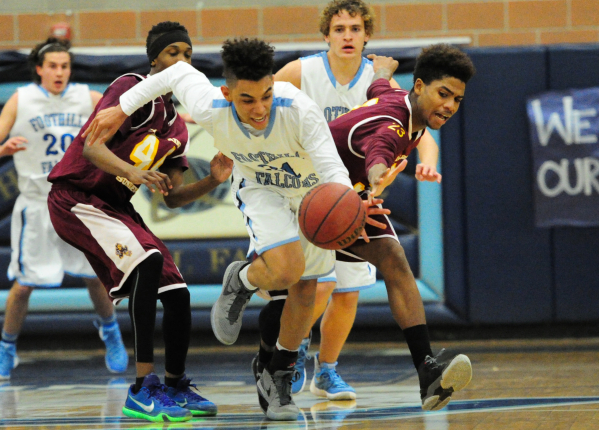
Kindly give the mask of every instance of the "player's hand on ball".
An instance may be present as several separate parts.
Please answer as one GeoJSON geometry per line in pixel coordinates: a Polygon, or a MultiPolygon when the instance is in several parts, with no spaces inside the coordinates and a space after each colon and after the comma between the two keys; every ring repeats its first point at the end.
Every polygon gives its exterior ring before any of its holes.
{"type": "MultiPolygon", "coordinates": [[[[384,200],[380,199],[373,198],[371,193],[369,193],[368,200],[363,200],[362,204],[363,204],[366,211],[366,223],[382,229],[386,228],[385,224],[377,221],[369,216],[373,215],[377,215],[390,214],[390,210],[378,207],[377,205],[382,204],[384,200]]],[[[361,235],[367,243],[369,239],[366,233],[365,229],[363,229],[361,235]]]]}
{"type": "Polygon", "coordinates": [[[127,115],[122,110],[119,103],[119,105],[99,111],[88,127],[82,135],[83,138],[87,138],[86,143],[90,146],[97,144],[105,144],[118,130],[127,118],[127,115]]]}
{"type": "Polygon", "coordinates": [[[435,166],[431,166],[421,163],[416,166],[416,171],[415,176],[417,180],[422,181],[427,181],[441,183],[442,175],[437,171],[435,166]]]}
{"type": "Polygon", "coordinates": [[[385,188],[391,184],[395,179],[399,173],[405,169],[407,165],[407,159],[404,159],[401,163],[396,166],[392,168],[388,168],[376,179],[372,183],[372,188],[371,195],[374,197],[381,195],[385,188]]]}

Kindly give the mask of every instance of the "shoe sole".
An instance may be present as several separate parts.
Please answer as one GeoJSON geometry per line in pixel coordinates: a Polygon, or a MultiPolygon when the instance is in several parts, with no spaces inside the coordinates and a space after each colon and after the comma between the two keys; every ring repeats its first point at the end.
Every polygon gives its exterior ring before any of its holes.
{"type": "Polygon", "coordinates": [[[212,416],[216,416],[218,411],[217,410],[211,411],[204,411],[194,410],[188,409],[191,413],[193,417],[199,417],[212,416]]]}
{"type": "Polygon", "coordinates": [[[141,412],[130,409],[123,406],[122,413],[127,416],[133,418],[143,419],[154,422],[183,422],[191,420],[193,416],[191,413],[183,417],[172,417],[166,414],[162,413],[155,416],[148,415],[141,412]]]}
{"type": "Polygon", "coordinates": [[[232,341],[223,339],[218,332],[215,313],[216,313],[218,301],[223,295],[225,288],[232,276],[232,273],[238,265],[229,265],[225,272],[224,277],[221,294],[211,309],[211,324],[212,330],[215,336],[222,344],[227,345],[233,345],[237,339],[237,335],[232,341]]]}
{"type": "Polygon", "coordinates": [[[472,378],[472,370],[471,363],[468,357],[462,354],[458,354],[449,364],[439,379],[429,386],[429,392],[435,392],[441,389],[442,393],[431,396],[424,401],[422,405],[423,410],[435,411],[441,409],[447,405],[451,399],[452,394],[463,389],[468,385],[472,378]]]}
{"type": "Polygon", "coordinates": [[[327,398],[329,400],[356,400],[356,392],[347,391],[336,393],[328,393],[327,391],[317,388],[315,383],[313,378],[310,387],[310,392],[319,397],[327,398]]]}

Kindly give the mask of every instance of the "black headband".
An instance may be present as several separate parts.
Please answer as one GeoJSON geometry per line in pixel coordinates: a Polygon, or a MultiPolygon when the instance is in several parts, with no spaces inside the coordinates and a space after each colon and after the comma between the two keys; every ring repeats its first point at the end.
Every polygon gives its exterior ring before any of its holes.
{"type": "Polygon", "coordinates": [[[150,63],[168,46],[173,43],[180,42],[184,42],[191,46],[192,44],[189,36],[187,32],[182,30],[176,30],[163,34],[156,39],[152,43],[147,50],[147,55],[150,63]]]}

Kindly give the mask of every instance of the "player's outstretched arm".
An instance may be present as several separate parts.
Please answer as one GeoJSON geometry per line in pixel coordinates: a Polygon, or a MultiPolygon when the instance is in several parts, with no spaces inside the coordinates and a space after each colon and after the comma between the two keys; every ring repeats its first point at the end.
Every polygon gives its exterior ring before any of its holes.
{"type": "Polygon", "coordinates": [[[377,164],[371,167],[368,174],[370,184],[372,185],[370,196],[375,197],[381,195],[385,188],[392,183],[400,172],[404,170],[407,165],[407,160],[405,159],[395,167],[388,168],[385,164],[377,164]]]}
{"type": "Polygon", "coordinates": [[[437,165],[439,150],[438,146],[430,133],[426,130],[417,147],[418,149],[418,154],[421,162],[416,167],[416,172],[415,176],[418,181],[427,181],[441,183],[442,175],[438,172],[436,167],[437,165]]]}
{"type": "Polygon", "coordinates": [[[167,174],[171,180],[172,188],[164,198],[166,205],[170,208],[175,208],[184,206],[192,202],[213,190],[220,184],[228,179],[232,172],[233,165],[233,161],[219,152],[212,160],[210,164],[211,168],[210,174],[196,182],[189,184],[184,184],[183,173],[180,167],[176,167],[161,169],[167,174]]]}
{"type": "MultiPolygon", "coordinates": [[[[2,142],[9,134],[15,122],[16,118],[18,102],[18,93],[14,93],[8,100],[0,114],[0,142],[2,142]]],[[[26,149],[25,145],[28,141],[24,137],[18,136],[14,136],[7,140],[4,144],[0,146],[0,157],[8,156],[12,155],[16,152],[21,151],[26,149]]]]}
{"type": "Polygon", "coordinates": [[[399,64],[397,60],[393,59],[392,57],[380,56],[373,54],[369,54],[368,58],[372,60],[373,64],[373,69],[375,73],[372,81],[383,78],[388,80],[392,80],[393,74],[397,68],[399,64]]]}
{"type": "Polygon", "coordinates": [[[126,179],[131,183],[137,186],[141,185],[145,185],[153,192],[158,191],[166,196],[172,187],[169,176],[160,172],[148,170],[142,170],[122,160],[113,153],[104,145],[98,145],[90,146],[86,144],[83,147],[83,156],[98,168],[106,172],[126,179]]]}

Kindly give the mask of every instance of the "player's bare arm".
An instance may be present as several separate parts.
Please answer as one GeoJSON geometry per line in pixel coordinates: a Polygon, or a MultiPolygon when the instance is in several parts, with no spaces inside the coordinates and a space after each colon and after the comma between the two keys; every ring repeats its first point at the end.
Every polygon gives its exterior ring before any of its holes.
{"type": "MultiPolygon", "coordinates": [[[[16,119],[18,100],[18,93],[15,92],[6,103],[0,115],[0,142],[4,140],[9,134],[14,124],[16,119]]],[[[14,136],[7,140],[4,144],[0,146],[0,157],[10,156],[19,151],[26,150],[25,144],[28,142],[24,137],[18,136],[14,136]]]]}
{"type": "Polygon", "coordinates": [[[120,103],[119,105],[101,110],[96,115],[88,127],[81,136],[86,139],[86,145],[91,146],[95,144],[103,145],[113,136],[128,117],[121,108],[120,103]]]}
{"type": "Polygon", "coordinates": [[[189,184],[184,184],[183,171],[178,167],[160,169],[170,177],[172,187],[169,192],[164,198],[166,205],[170,208],[182,207],[192,202],[213,190],[220,184],[227,180],[232,173],[233,161],[220,152],[215,155],[210,164],[211,168],[210,174],[196,182],[189,184]]]}
{"type": "Polygon", "coordinates": [[[92,90],[90,91],[90,95],[92,102],[92,109],[94,109],[100,100],[103,96],[103,94],[97,91],[92,90]]]}
{"type": "Polygon", "coordinates": [[[440,183],[442,179],[442,175],[438,172],[436,167],[437,165],[439,149],[434,139],[430,133],[426,132],[422,137],[417,147],[419,157],[421,162],[416,167],[416,171],[415,176],[418,181],[427,181],[440,183]]]}
{"type": "MultiPolygon", "coordinates": [[[[367,57],[372,60],[373,64],[373,69],[375,73],[373,78],[373,82],[379,79],[383,78],[391,81],[393,79],[393,75],[399,64],[397,60],[393,59],[392,57],[380,56],[373,54],[371,54],[367,57]]],[[[393,80],[398,87],[397,83],[393,80]]]]}
{"type": "Polygon", "coordinates": [[[301,60],[297,59],[287,64],[274,75],[274,80],[277,81],[289,82],[299,89],[301,89],[301,60]]]}
{"type": "Polygon", "coordinates": [[[372,166],[368,173],[369,181],[372,187],[369,198],[381,195],[385,188],[392,183],[400,172],[404,170],[407,165],[407,160],[405,159],[396,166],[388,167],[384,164],[380,163],[372,166]]]}
{"type": "Polygon", "coordinates": [[[145,185],[153,192],[158,191],[166,196],[172,187],[169,176],[161,172],[149,170],[143,170],[131,165],[118,157],[104,145],[98,145],[90,146],[87,141],[83,148],[83,156],[98,168],[108,173],[125,178],[135,185],[145,185]]]}

